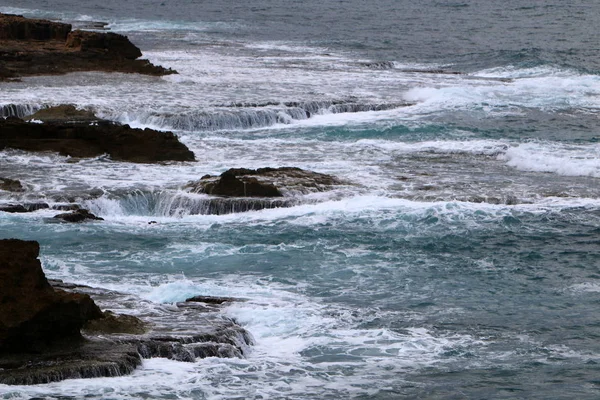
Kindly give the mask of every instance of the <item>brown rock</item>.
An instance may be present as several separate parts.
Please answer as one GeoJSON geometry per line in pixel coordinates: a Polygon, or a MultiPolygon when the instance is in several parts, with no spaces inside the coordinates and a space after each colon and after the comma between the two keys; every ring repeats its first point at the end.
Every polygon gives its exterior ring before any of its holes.
{"type": "Polygon", "coordinates": [[[80,30],[76,30],[69,33],[65,44],[67,48],[72,48],[81,51],[99,51],[110,55],[114,57],[121,57],[132,60],[139,58],[142,54],[139,48],[131,43],[126,36],[113,33],[97,32],[84,31],[80,30]]]}
{"type": "Polygon", "coordinates": [[[0,14],[0,80],[14,79],[22,76],[62,74],[79,71],[94,71],[136,73],[159,76],[176,73],[176,71],[151,64],[148,60],[137,60],[141,55],[140,50],[123,35],[103,32],[71,31],[71,25],[41,20],[36,20],[8,14],[0,14]]]}
{"type": "Polygon", "coordinates": [[[117,125],[109,123],[102,124],[72,123],[52,123],[44,124],[28,123],[18,118],[10,117],[6,119],[0,119],[0,149],[11,148],[29,151],[54,151],[66,156],[79,157],[95,157],[104,154],[109,154],[113,160],[117,160],[144,163],[151,163],[167,161],[194,161],[194,154],[171,132],[162,132],[149,129],[134,129],[126,125],[117,125]]]}
{"type": "Polygon", "coordinates": [[[24,189],[20,181],[7,178],[1,178],[0,176],[0,190],[2,190],[14,192],[20,192],[24,191],[24,189]]]}
{"type": "Polygon", "coordinates": [[[36,211],[41,209],[45,209],[49,208],[49,204],[42,202],[34,202],[32,203],[10,204],[6,204],[0,205],[0,211],[11,213],[24,213],[36,211]]]}
{"type": "Polygon", "coordinates": [[[147,325],[141,320],[134,316],[122,314],[117,314],[110,311],[105,311],[102,318],[91,320],[87,322],[83,329],[86,334],[113,334],[117,333],[128,334],[144,334],[147,330],[147,325]]]}
{"type": "Polygon", "coordinates": [[[82,337],[80,331],[86,321],[101,317],[102,313],[88,295],[69,293],[53,289],[46,279],[38,259],[40,245],[36,242],[8,239],[0,241],[0,354],[20,352],[37,352],[59,342],[79,341],[82,337]]]}
{"type": "Polygon", "coordinates": [[[83,209],[79,209],[68,213],[64,213],[56,215],[52,218],[67,222],[74,223],[83,222],[87,220],[103,220],[103,218],[98,217],[91,213],[87,210],[83,209]]]}
{"type": "Polygon", "coordinates": [[[212,182],[207,182],[204,188],[204,192],[208,194],[214,195],[236,197],[281,197],[283,196],[279,190],[271,183],[261,183],[256,178],[248,177],[239,178],[230,170],[222,174],[219,179],[212,182]]]}
{"type": "Polygon", "coordinates": [[[65,41],[71,29],[71,25],[67,24],[38,19],[28,19],[18,15],[6,14],[0,14],[0,40],[28,40],[45,41],[52,40],[65,41]]]}
{"type": "Polygon", "coordinates": [[[231,197],[278,197],[329,190],[334,186],[343,184],[342,181],[333,176],[291,167],[282,167],[280,168],[260,168],[255,170],[243,168],[233,168],[226,171],[218,177],[207,175],[203,176],[199,181],[192,182],[186,185],[192,192],[231,197]]]}
{"type": "Polygon", "coordinates": [[[46,123],[83,122],[91,123],[99,121],[99,119],[93,112],[86,110],[80,110],[72,105],[59,105],[59,106],[44,108],[25,118],[24,119],[28,121],[34,120],[38,121],[42,121],[46,123]]]}

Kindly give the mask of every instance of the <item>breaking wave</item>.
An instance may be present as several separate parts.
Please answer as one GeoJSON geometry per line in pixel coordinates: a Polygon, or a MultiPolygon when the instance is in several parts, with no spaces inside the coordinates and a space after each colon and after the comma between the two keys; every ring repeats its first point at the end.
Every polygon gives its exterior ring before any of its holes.
{"type": "Polygon", "coordinates": [[[207,131],[249,129],[267,127],[279,124],[290,124],[296,121],[305,120],[317,115],[351,113],[388,110],[409,105],[408,103],[383,103],[375,104],[334,101],[312,101],[310,102],[290,102],[278,104],[272,103],[255,104],[247,103],[237,103],[210,110],[201,110],[179,114],[168,114],[157,112],[151,112],[110,114],[105,116],[110,119],[136,126],[150,126],[162,129],[193,131],[207,131]]]}

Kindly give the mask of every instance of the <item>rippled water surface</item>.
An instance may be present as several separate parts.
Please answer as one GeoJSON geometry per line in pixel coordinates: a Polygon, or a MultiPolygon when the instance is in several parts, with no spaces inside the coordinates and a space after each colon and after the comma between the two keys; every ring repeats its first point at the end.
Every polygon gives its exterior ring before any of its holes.
{"type": "Polygon", "coordinates": [[[191,364],[151,358],[131,376],[62,382],[28,387],[0,386],[0,398],[51,398],[336,399],[459,398],[594,399],[599,397],[600,329],[597,310],[600,299],[600,172],[598,6],[584,1],[542,3],[466,1],[283,2],[111,1],[101,2],[0,0],[0,11],[61,20],[83,27],[91,21],[104,21],[112,31],[128,35],[152,62],[176,69],[180,74],[160,78],[117,74],[81,73],[55,77],[33,77],[0,85],[0,115],[28,114],[48,105],[70,103],[121,123],[172,131],[196,154],[197,162],[150,165],[115,162],[106,157],[78,160],[52,154],[0,151],[0,176],[21,180],[28,190],[23,194],[0,192],[0,203],[15,201],[77,202],[104,218],[104,222],[75,225],[45,223],[57,212],[45,209],[28,214],[0,214],[0,236],[40,241],[42,263],[48,277],[122,291],[143,298],[143,307],[160,307],[196,295],[224,295],[249,299],[223,309],[253,334],[256,344],[246,359],[204,359],[191,364]],[[216,215],[203,213],[206,196],[191,194],[182,189],[187,182],[234,167],[264,167],[295,166],[337,176],[350,183],[332,191],[300,197],[295,207],[216,215]]]}

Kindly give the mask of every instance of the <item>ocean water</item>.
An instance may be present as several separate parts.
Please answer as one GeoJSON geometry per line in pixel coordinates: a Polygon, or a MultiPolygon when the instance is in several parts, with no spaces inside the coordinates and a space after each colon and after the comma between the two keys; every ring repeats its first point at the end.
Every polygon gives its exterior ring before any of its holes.
{"type": "Polygon", "coordinates": [[[78,161],[53,154],[0,151],[0,176],[21,180],[29,188],[25,195],[0,192],[0,201],[80,202],[106,221],[76,225],[43,223],[56,212],[43,210],[28,214],[0,214],[0,236],[40,241],[43,267],[49,277],[131,293],[158,307],[198,294],[247,298],[222,310],[250,331],[257,343],[245,359],[208,358],[191,364],[152,358],[131,376],[68,381],[25,387],[0,385],[0,398],[181,399],[465,399],[595,399],[600,397],[600,73],[600,4],[584,1],[436,1],[374,0],[306,1],[260,0],[254,1],[108,0],[93,3],[70,0],[0,0],[0,11],[85,25],[93,21],[107,22],[110,31],[126,34],[152,62],[178,70],[179,74],[159,78],[121,74],[81,73],[55,77],[31,77],[17,83],[0,83],[0,105],[14,104],[25,115],[45,106],[69,103],[131,126],[171,130],[196,154],[197,162],[148,165],[115,162],[106,157],[78,161]],[[206,199],[181,190],[187,182],[234,167],[265,167],[294,166],[335,175],[352,183],[334,191],[303,197],[298,206],[223,215],[202,215],[194,205],[206,199]]]}

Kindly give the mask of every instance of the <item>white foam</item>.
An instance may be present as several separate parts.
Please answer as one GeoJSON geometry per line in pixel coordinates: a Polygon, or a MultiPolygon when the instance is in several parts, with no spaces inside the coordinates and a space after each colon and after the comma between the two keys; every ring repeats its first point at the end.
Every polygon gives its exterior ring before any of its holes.
{"type": "Polygon", "coordinates": [[[556,143],[542,142],[529,142],[510,147],[505,152],[498,155],[499,159],[506,162],[510,166],[523,171],[545,172],[568,176],[587,176],[596,178],[600,177],[600,145],[596,144],[584,145],[572,145],[556,143]]]}
{"type": "Polygon", "coordinates": [[[577,284],[571,285],[568,289],[576,293],[600,293],[600,284],[592,282],[584,282],[577,284]]]}

